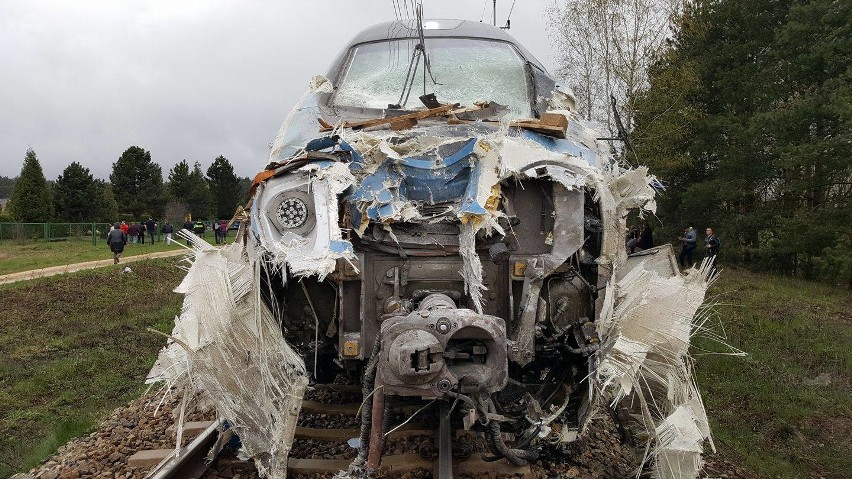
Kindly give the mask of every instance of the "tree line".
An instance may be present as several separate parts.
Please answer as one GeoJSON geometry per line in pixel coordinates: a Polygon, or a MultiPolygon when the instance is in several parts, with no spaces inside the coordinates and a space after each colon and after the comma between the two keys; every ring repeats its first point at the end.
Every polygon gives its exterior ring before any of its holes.
{"type": "Polygon", "coordinates": [[[164,180],[161,166],[152,160],[150,152],[138,146],[131,146],[125,150],[113,165],[108,182],[94,177],[88,168],[76,161],[69,164],[54,181],[47,181],[34,149],[27,149],[20,175],[15,179],[0,177],[0,197],[11,198],[0,214],[0,220],[27,222],[114,222],[120,219],[137,220],[149,217],[179,221],[189,215],[196,219],[231,218],[240,203],[247,194],[251,179],[236,176],[233,166],[226,157],[219,155],[204,172],[199,162],[195,162],[191,168],[185,159],[168,171],[167,181],[164,180]]]}
{"type": "Polygon", "coordinates": [[[852,2],[775,0],[692,0],[674,8],[669,0],[597,0],[589,1],[565,0],[555,12],[556,36],[575,44],[562,67],[573,73],[566,78],[578,94],[580,113],[612,126],[611,117],[597,104],[588,104],[592,95],[577,83],[591,74],[598,92],[617,89],[620,84],[607,79],[621,80],[621,90],[613,94],[628,131],[627,142],[613,142],[624,163],[648,165],[666,187],[659,195],[655,237],[674,242],[683,226],[713,227],[723,241],[721,261],[780,273],[845,282],[852,288],[852,35],[852,2]],[[584,21],[583,29],[595,32],[579,42],[571,22],[584,21]],[[671,14],[666,35],[661,39],[659,19],[671,14]]]}

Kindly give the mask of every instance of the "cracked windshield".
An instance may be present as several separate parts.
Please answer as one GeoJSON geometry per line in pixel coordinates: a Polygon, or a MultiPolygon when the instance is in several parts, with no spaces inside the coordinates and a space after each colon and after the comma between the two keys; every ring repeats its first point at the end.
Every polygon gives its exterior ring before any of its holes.
{"type": "MultiPolygon", "coordinates": [[[[427,72],[425,93],[435,93],[438,100],[443,103],[453,102],[470,107],[477,101],[492,101],[509,107],[513,117],[529,116],[531,112],[525,67],[522,59],[509,44],[491,41],[451,38],[432,38],[426,40],[426,48],[435,85],[427,72]]],[[[405,100],[400,98],[417,41],[409,40],[392,41],[361,45],[354,49],[354,55],[339,84],[334,101],[334,105],[381,109],[405,100]]],[[[422,57],[420,55],[411,93],[406,103],[401,105],[405,110],[423,107],[417,97],[424,94],[424,71],[422,57]]]]}

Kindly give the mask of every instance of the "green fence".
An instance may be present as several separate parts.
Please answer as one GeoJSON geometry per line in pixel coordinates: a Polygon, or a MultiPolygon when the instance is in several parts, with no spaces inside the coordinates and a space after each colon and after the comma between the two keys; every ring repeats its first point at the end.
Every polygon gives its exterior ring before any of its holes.
{"type": "Polygon", "coordinates": [[[21,242],[34,241],[56,242],[63,241],[88,241],[95,245],[100,240],[105,240],[111,225],[107,223],[24,223],[0,222],[0,241],[17,241],[21,242]]]}

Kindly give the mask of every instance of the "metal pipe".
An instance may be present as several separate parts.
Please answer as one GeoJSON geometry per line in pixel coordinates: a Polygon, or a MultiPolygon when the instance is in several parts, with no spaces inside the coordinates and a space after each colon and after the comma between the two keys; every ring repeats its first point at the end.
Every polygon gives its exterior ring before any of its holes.
{"type": "Polygon", "coordinates": [[[450,417],[450,412],[448,404],[442,400],[440,407],[439,418],[438,447],[438,457],[437,472],[435,475],[436,479],[453,479],[452,450],[452,441],[450,417]]]}
{"type": "Polygon", "coordinates": [[[381,463],[383,441],[385,408],[385,395],[380,381],[376,381],[377,388],[373,395],[371,417],[372,415],[372,423],[370,432],[369,453],[368,452],[367,467],[368,471],[373,471],[377,470],[381,463]]]}
{"type": "Polygon", "coordinates": [[[493,26],[496,26],[496,0],[493,0],[493,26]]]}

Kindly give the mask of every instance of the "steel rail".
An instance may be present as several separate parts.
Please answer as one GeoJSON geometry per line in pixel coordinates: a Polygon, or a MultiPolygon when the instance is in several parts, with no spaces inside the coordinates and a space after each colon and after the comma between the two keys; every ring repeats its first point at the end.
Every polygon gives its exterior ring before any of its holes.
{"type": "Polygon", "coordinates": [[[210,466],[205,461],[207,453],[214,444],[218,436],[218,430],[221,420],[216,420],[186,446],[177,449],[149,472],[145,479],[175,479],[180,478],[199,479],[210,466]]]}

